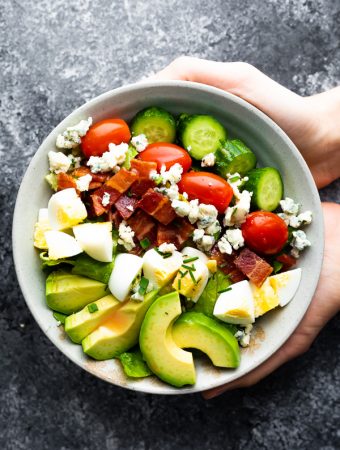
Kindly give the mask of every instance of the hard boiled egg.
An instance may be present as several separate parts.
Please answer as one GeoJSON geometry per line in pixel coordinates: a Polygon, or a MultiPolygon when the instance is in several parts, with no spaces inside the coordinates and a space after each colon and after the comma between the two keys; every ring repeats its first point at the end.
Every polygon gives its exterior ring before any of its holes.
{"type": "Polygon", "coordinates": [[[144,275],[152,284],[155,289],[161,288],[171,281],[181,266],[183,261],[182,254],[177,251],[173,251],[170,257],[165,258],[154,249],[150,249],[144,254],[143,259],[143,269],[144,275]]]}
{"type": "Polygon", "coordinates": [[[51,230],[51,228],[48,217],[48,210],[47,208],[43,208],[39,210],[38,219],[38,220],[35,225],[34,230],[34,246],[40,249],[48,249],[48,248],[45,237],[45,232],[51,230]]]}
{"type": "Polygon", "coordinates": [[[179,271],[172,285],[173,288],[193,302],[197,302],[203,291],[208,281],[209,277],[209,271],[206,264],[199,259],[184,265],[184,266],[193,267],[191,271],[185,267],[184,267],[179,271]]]}
{"type": "Polygon", "coordinates": [[[117,255],[115,261],[114,267],[109,280],[109,288],[113,296],[117,298],[120,301],[124,301],[128,296],[132,288],[134,282],[136,278],[141,272],[143,264],[143,260],[141,257],[131,254],[126,253],[122,253],[117,255]]]}
{"type": "Polygon", "coordinates": [[[83,221],[87,216],[86,208],[74,188],[69,188],[58,192],[52,195],[48,204],[48,217],[52,229],[58,230],[62,230],[73,227],[83,221]]]}
{"type": "Polygon", "coordinates": [[[112,222],[99,222],[97,223],[87,223],[78,225],[73,227],[73,232],[77,241],[88,255],[97,260],[103,262],[111,262],[112,260],[113,245],[112,232],[112,222]]]}
{"type": "Polygon", "coordinates": [[[275,275],[269,277],[269,281],[272,288],[276,291],[279,298],[279,305],[282,307],[288,304],[293,298],[297,290],[301,280],[302,268],[298,268],[293,270],[292,270],[275,275]]]}
{"type": "Polygon", "coordinates": [[[215,304],[213,315],[222,321],[229,323],[236,324],[245,325],[253,323],[255,319],[255,312],[253,294],[248,281],[245,280],[237,283],[230,286],[231,289],[220,294],[215,304]]]}
{"type": "Polygon", "coordinates": [[[254,299],[255,313],[255,318],[256,318],[275,308],[279,305],[279,297],[277,293],[273,288],[270,282],[270,278],[269,276],[260,288],[256,287],[253,283],[249,282],[253,295],[254,299]]]}
{"type": "Polygon", "coordinates": [[[184,247],[181,252],[183,256],[183,260],[195,257],[198,258],[205,264],[208,262],[209,258],[201,251],[197,249],[190,247],[184,247]]]}
{"type": "Polygon", "coordinates": [[[48,249],[48,254],[50,259],[56,260],[57,259],[71,257],[80,253],[83,251],[81,247],[75,238],[66,233],[59,231],[54,230],[50,230],[45,232],[45,237],[48,249]]]}

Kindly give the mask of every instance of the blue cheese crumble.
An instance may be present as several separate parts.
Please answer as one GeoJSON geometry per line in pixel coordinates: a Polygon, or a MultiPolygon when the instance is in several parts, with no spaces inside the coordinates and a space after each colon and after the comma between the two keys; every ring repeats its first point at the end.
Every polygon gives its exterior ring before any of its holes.
{"type": "Polygon", "coordinates": [[[71,149],[75,148],[79,146],[81,142],[81,137],[85,136],[89,129],[92,124],[92,117],[90,117],[86,120],[82,120],[77,124],[73,126],[67,128],[63,133],[58,135],[56,141],[56,148],[71,149]]]}
{"type": "Polygon", "coordinates": [[[137,136],[134,136],[131,140],[131,145],[139,152],[141,152],[145,150],[148,145],[148,141],[146,136],[144,135],[146,134],[141,134],[137,136]]]}
{"type": "Polygon", "coordinates": [[[125,161],[128,150],[128,143],[123,143],[116,145],[110,142],[109,147],[109,151],[105,152],[101,157],[95,156],[90,157],[87,163],[93,173],[113,171],[119,171],[120,167],[125,161]]]}
{"type": "Polygon", "coordinates": [[[131,251],[135,246],[134,239],[135,232],[130,228],[125,221],[122,221],[120,225],[119,226],[118,232],[119,236],[118,242],[119,244],[124,246],[127,251],[131,251]]]}

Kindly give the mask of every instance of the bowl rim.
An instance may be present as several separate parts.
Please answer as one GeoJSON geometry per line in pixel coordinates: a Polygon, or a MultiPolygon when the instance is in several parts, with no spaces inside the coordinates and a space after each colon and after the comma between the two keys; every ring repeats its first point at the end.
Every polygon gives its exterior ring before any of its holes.
{"type": "MultiPolygon", "coordinates": [[[[137,392],[161,395],[180,395],[196,393],[222,386],[226,382],[218,380],[203,389],[195,385],[174,390],[165,385],[164,392],[154,392],[152,388],[139,387],[138,383],[124,385],[107,378],[100,373],[92,371],[83,363],[68,353],[60,341],[49,335],[37,310],[34,306],[34,301],[31,301],[29,289],[26,285],[22,276],[20,252],[20,234],[18,226],[20,219],[19,203],[21,197],[31,176],[30,171],[45,145],[45,141],[54,133],[56,128],[61,128],[66,125],[73,116],[77,116],[86,111],[88,107],[93,106],[120,94],[132,93],[144,88],[164,88],[171,87],[188,88],[223,97],[230,101],[239,105],[254,114],[268,125],[284,142],[299,163],[307,178],[308,187],[316,201],[316,210],[312,212],[323,217],[319,193],[307,164],[295,145],[284,131],[269,117],[259,109],[242,98],[216,87],[196,82],[179,80],[157,80],[143,81],[122,86],[103,93],[91,99],[75,109],[56,125],[44,139],[31,159],[20,184],[16,199],[13,217],[12,234],[12,250],[15,270],[21,291],[28,307],[36,322],[47,337],[64,355],[79,367],[98,378],[116,386],[137,392]]],[[[317,275],[310,281],[312,294],[299,315],[292,320],[289,330],[282,334],[281,339],[276,341],[275,345],[271,345],[269,351],[264,352],[263,356],[257,359],[255,364],[230,377],[229,383],[241,378],[261,365],[280,349],[293,333],[303,318],[313,298],[320,275],[323,258],[324,242],[324,225],[321,219],[319,233],[320,240],[319,244],[320,256],[315,262],[315,271],[317,275]]]]}

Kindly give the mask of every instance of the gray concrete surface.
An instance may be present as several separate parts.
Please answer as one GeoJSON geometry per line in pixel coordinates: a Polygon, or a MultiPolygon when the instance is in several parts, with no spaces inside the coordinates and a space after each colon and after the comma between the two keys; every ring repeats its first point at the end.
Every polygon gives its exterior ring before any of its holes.
{"type": "MultiPolygon", "coordinates": [[[[297,92],[306,95],[322,91],[340,83],[340,2],[335,0],[285,1],[240,0],[212,0],[204,2],[193,0],[110,1],[70,0],[0,0],[0,124],[0,184],[1,219],[0,250],[1,274],[0,295],[0,449],[99,449],[163,449],[315,449],[330,450],[340,447],[340,416],[339,401],[340,379],[339,346],[340,330],[339,315],[324,329],[308,353],[283,367],[256,386],[242,391],[235,391],[207,403],[198,394],[185,397],[156,397],[125,391],[98,380],[73,365],[49,342],[35,323],[25,304],[16,280],[11,255],[11,220],[17,189],[30,159],[43,139],[58,122],[83,102],[107,90],[138,79],[161,68],[178,55],[187,54],[219,60],[242,60],[252,63],[272,77],[297,92]]],[[[340,202],[340,185],[339,181],[321,192],[322,199],[340,202]]]]}

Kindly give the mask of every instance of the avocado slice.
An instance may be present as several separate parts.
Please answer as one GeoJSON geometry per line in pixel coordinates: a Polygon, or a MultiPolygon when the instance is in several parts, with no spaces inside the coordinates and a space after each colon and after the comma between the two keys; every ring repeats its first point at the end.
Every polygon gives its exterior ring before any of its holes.
{"type": "Polygon", "coordinates": [[[88,305],[80,311],[69,316],[65,320],[65,331],[73,342],[79,343],[88,335],[92,332],[116,310],[123,304],[112,295],[108,295],[92,303],[92,304],[97,306],[97,311],[91,313],[88,305]]]}
{"type": "Polygon", "coordinates": [[[158,291],[154,290],[147,294],[143,301],[130,300],[122,304],[120,308],[114,312],[110,318],[85,338],[82,342],[83,351],[88,355],[97,360],[104,360],[113,358],[128,350],[137,344],[141,325],[147,311],[156,298],[158,291]]]}
{"type": "Polygon", "coordinates": [[[235,368],[239,366],[240,360],[240,351],[238,343],[232,332],[219,323],[215,320],[199,312],[186,312],[179,317],[174,324],[172,330],[173,338],[176,344],[181,348],[194,348],[199,350],[206,354],[216,367],[235,368]]]}
{"type": "Polygon", "coordinates": [[[107,292],[107,286],[103,283],[84,277],[72,274],[62,270],[53,271],[47,278],[46,283],[46,298],[48,306],[52,309],[65,314],[70,314],[78,311],[88,304],[104,296],[107,292]]]}
{"type": "Polygon", "coordinates": [[[157,299],[147,312],[141,328],[140,337],[140,347],[144,358],[153,373],[154,373],[162,380],[174,386],[179,387],[189,384],[194,384],[196,379],[195,370],[192,353],[183,350],[177,346],[172,337],[172,323],[181,313],[181,304],[178,292],[172,292],[157,299]]]}

